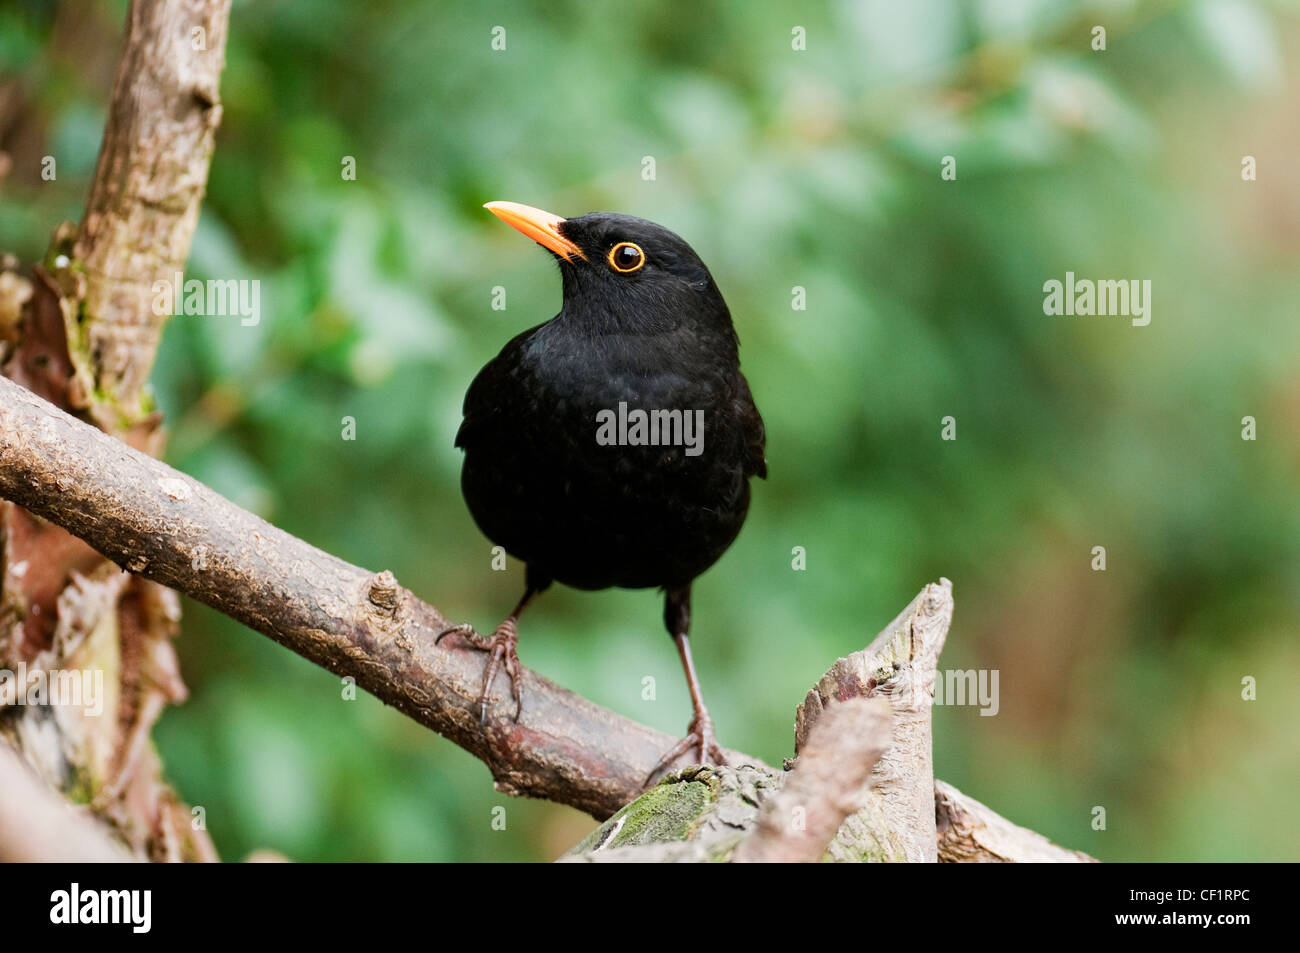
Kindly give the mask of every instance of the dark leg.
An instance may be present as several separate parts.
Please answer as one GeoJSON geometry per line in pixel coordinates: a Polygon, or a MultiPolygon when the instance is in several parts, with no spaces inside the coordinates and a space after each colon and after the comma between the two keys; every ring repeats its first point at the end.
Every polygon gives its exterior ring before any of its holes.
{"type": "Polygon", "coordinates": [[[698,750],[700,764],[726,764],[726,759],[714,736],[713,725],[703,700],[689,646],[690,585],[667,592],[665,605],[665,623],[677,646],[687,680],[693,707],[693,717],[686,736],[662,757],[647,777],[647,784],[682,755],[693,748],[698,750]]]}
{"type": "Polygon", "coordinates": [[[491,637],[478,636],[468,624],[450,626],[438,633],[435,639],[435,645],[443,637],[454,632],[467,640],[472,647],[490,653],[486,668],[480,701],[480,723],[485,725],[492,683],[500,668],[504,667],[511,680],[513,697],[516,703],[515,722],[519,719],[522,709],[522,693],[518,670],[520,664],[517,654],[518,635],[517,626],[518,620],[524,609],[536,595],[549,585],[549,580],[539,581],[528,573],[525,593],[509,616],[498,626],[491,637]]]}

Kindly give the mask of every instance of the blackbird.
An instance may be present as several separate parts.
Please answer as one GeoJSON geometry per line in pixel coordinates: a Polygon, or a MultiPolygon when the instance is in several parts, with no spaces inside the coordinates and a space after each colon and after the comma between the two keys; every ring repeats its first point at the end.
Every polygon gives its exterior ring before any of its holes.
{"type": "MultiPolygon", "coordinates": [[[[750,477],[766,477],[764,424],[739,366],[738,339],[726,304],[707,267],[683,239],[662,226],[628,215],[595,212],[566,220],[531,206],[493,201],[484,207],[555,255],[562,280],[563,306],[554,318],[516,336],[477,374],[466,394],[456,445],[463,449],[462,492],[475,522],[489,539],[526,565],[525,593],[491,637],[473,636],[474,646],[489,652],[479,712],[485,723],[492,681],[502,665],[511,678],[516,721],[522,709],[516,649],[518,617],[533,598],[555,581],[583,590],[660,587],[665,594],[664,622],[678,649],[694,707],[687,735],[663,756],[650,778],[694,747],[703,763],[724,761],[696,676],[689,639],[691,583],[720,557],[740,532],[750,501],[750,477]]],[[[471,633],[469,626],[452,626],[438,635],[471,633]]]]}

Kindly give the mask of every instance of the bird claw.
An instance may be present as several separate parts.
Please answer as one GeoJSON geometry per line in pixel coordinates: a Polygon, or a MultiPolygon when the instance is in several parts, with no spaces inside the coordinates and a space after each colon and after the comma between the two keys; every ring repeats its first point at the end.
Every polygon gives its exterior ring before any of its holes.
{"type": "Polygon", "coordinates": [[[681,756],[693,748],[698,750],[700,764],[722,766],[728,763],[726,756],[716,740],[711,719],[706,711],[700,709],[695,715],[688,729],[688,733],[663,755],[646,777],[644,787],[648,788],[656,777],[681,756]]]}
{"type": "Polygon", "coordinates": [[[510,618],[500,624],[490,637],[481,636],[467,623],[449,626],[435,635],[435,645],[443,636],[455,633],[463,638],[473,649],[491,653],[486,668],[480,700],[480,725],[486,725],[492,684],[499,669],[503,667],[511,680],[513,697],[516,703],[514,721],[518,721],[522,712],[522,693],[519,672],[520,664],[517,653],[518,636],[516,619],[510,618]]]}
{"type": "Polygon", "coordinates": [[[444,636],[455,633],[470,642],[475,643],[479,638],[471,623],[460,623],[447,626],[441,630],[435,635],[434,644],[437,645],[444,636]]]}

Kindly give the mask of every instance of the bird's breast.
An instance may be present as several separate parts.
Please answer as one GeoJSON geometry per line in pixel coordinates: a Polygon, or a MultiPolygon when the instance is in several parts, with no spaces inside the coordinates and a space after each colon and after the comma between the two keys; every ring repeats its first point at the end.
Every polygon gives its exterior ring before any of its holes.
{"type": "Polygon", "coordinates": [[[678,585],[689,581],[714,562],[737,535],[748,507],[749,491],[744,469],[744,439],[734,415],[724,367],[694,369],[679,361],[648,361],[609,347],[594,354],[577,348],[565,354],[552,351],[545,366],[523,360],[499,396],[504,408],[492,428],[467,447],[462,483],[469,508],[487,536],[518,557],[568,584],[588,588],[678,585]]]}

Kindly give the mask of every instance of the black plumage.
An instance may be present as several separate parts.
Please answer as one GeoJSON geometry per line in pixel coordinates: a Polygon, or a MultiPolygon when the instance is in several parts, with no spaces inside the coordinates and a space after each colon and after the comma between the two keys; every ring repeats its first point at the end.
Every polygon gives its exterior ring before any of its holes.
{"type": "Polygon", "coordinates": [[[492,203],[487,207],[556,254],[563,283],[563,307],[555,317],[514,337],[470,384],[456,445],[465,451],[461,488],[470,511],[485,536],[525,564],[527,591],[516,610],[481,647],[492,651],[484,686],[483,715],[498,663],[514,675],[517,616],[529,599],[555,581],[580,589],[661,587],[665,593],[665,623],[681,652],[696,709],[690,732],[661,765],[698,746],[702,760],[722,760],[695,678],[687,641],[691,583],[728,549],[742,527],[750,502],[749,478],[766,475],[764,426],[739,365],[738,342],[728,308],[707,268],[686,242],[660,225],[630,216],[598,212],[566,220],[514,203],[492,203]]]}

